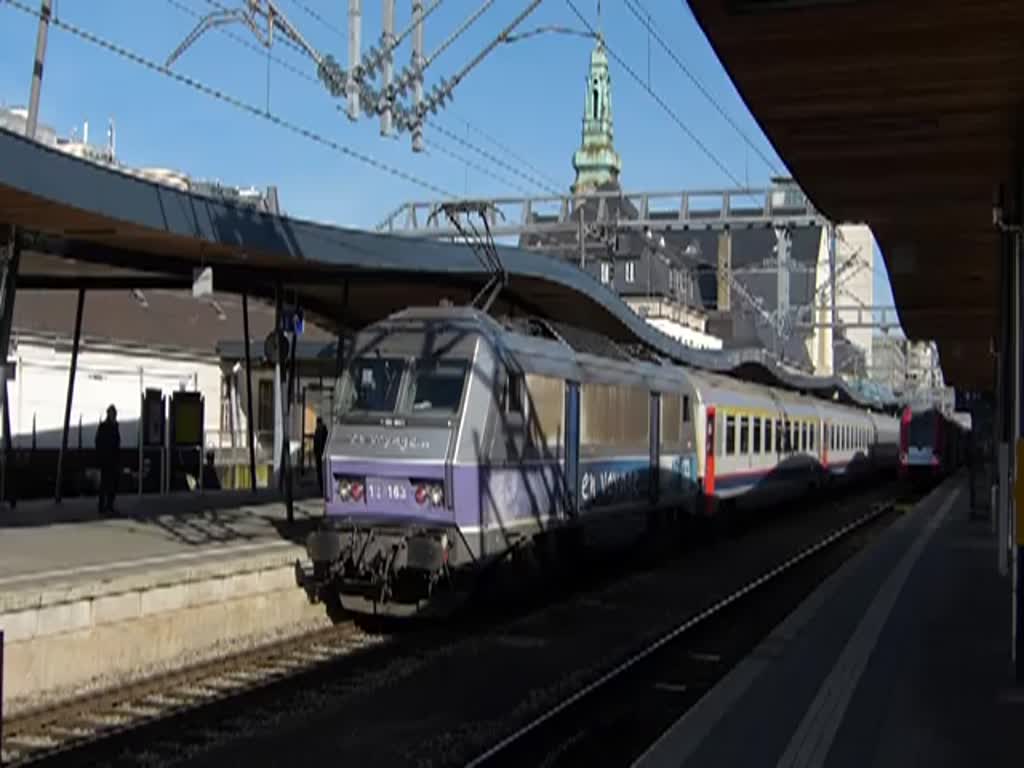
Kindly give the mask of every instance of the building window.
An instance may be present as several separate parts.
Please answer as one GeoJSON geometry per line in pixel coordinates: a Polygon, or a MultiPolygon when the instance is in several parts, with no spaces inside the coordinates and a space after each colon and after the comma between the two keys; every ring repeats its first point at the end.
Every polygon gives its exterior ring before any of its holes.
{"type": "Polygon", "coordinates": [[[606,262],[602,262],[600,266],[600,278],[602,283],[606,284],[610,283],[611,277],[611,267],[610,263],[606,262]]]}
{"type": "Polygon", "coordinates": [[[635,261],[627,261],[625,265],[625,279],[627,283],[633,283],[635,280],[635,261]]]}

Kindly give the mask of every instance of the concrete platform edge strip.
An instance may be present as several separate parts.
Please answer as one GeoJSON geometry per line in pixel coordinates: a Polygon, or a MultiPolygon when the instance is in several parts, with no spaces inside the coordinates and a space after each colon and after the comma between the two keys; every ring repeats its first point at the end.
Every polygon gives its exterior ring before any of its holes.
{"type": "MultiPolygon", "coordinates": [[[[857,553],[832,574],[791,613],[739,664],[735,667],[709,691],[682,717],[668,728],[633,764],[633,768],[659,768],[664,765],[677,768],[688,760],[728,711],[740,700],[772,662],[816,615],[823,604],[827,602],[839,588],[857,573],[871,552],[868,548],[857,553]]],[[[939,498],[956,488],[962,479],[959,473],[938,486],[920,500],[912,511],[899,519],[885,532],[884,536],[891,536],[904,529],[925,509],[935,504],[939,498]]]]}
{"type": "Polygon", "coordinates": [[[193,585],[113,597],[108,600],[65,605],[53,618],[64,621],[64,632],[40,634],[5,644],[5,711],[10,713],[73,697],[91,690],[103,690],[193,664],[215,659],[242,650],[330,625],[324,606],[311,604],[303,591],[295,586],[292,568],[279,567],[261,572],[193,585]]]}
{"type": "Polygon", "coordinates": [[[0,627],[4,628],[8,644],[36,637],[80,630],[86,627],[214,601],[243,592],[261,592],[295,586],[292,564],[302,550],[296,544],[282,543],[259,554],[223,559],[190,567],[134,574],[108,581],[16,593],[0,597],[0,627]]]}

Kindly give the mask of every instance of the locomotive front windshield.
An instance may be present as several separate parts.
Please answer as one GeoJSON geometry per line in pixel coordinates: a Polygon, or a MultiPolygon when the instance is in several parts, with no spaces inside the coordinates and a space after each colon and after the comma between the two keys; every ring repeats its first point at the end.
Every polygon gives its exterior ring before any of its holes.
{"type": "Polygon", "coordinates": [[[343,411],[353,410],[358,411],[394,412],[397,405],[405,362],[400,358],[360,358],[353,362],[350,372],[354,386],[349,393],[353,400],[348,408],[343,407],[343,411]]]}
{"type": "Polygon", "coordinates": [[[468,369],[468,361],[448,359],[407,359],[392,357],[367,356],[354,359],[338,384],[337,417],[354,412],[387,413],[417,413],[441,415],[455,414],[460,407],[468,369]]]}
{"type": "Polygon", "coordinates": [[[924,412],[926,413],[914,414],[910,422],[908,439],[910,446],[917,448],[923,448],[933,445],[935,437],[936,418],[934,412],[924,412]]]}
{"type": "Polygon", "coordinates": [[[467,364],[463,361],[443,360],[441,361],[417,361],[414,365],[414,376],[411,388],[411,407],[414,412],[426,411],[453,414],[458,411],[466,378],[467,364]]]}

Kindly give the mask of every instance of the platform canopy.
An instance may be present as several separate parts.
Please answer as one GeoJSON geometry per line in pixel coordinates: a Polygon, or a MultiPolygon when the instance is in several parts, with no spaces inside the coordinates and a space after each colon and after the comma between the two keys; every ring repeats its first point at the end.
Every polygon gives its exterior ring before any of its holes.
{"type": "Polygon", "coordinates": [[[875,233],[888,268],[902,324],[909,337],[938,340],[943,371],[955,387],[991,390],[995,371],[990,346],[996,332],[999,236],[993,224],[993,202],[998,184],[1016,187],[1021,173],[1021,120],[1024,101],[1024,4],[1018,0],[930,0],[926,4],[887,0],[689,0],[690,7],[751,111],[816,208],[834,221],[867,222],[875,233]]]}
{"type": "MultiPolygon", "coordinates": [[[[493,274],[469,245],[376,234],[309,222],[187,192],[91,163],[0,129],[0,224],[17,226],[23,251],[19,284],[40,289],[162,287],[188,288],[197,269],[212,266],[215,290],[271,299],[280,285],[286,301],[297,301],[320,327],[339,332],[358,328],[412,305],[467,304],[493,274]]],[[[571,263],[538,252],[504,247],[497,249],[508,280],[491,312],[532,315],[570,322],[626,345],[636,344],[675,362],[737,375],[852,403],[870,402],[836,378],[801,376],[778,366],[764,350],[702,351],[683,346],[648,324],[609,289],[571,263]]]]}

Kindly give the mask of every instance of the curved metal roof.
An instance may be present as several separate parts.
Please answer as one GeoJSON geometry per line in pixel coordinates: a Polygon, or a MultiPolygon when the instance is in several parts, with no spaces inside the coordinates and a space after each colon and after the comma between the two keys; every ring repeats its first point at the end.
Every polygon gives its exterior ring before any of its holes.
{"type": "MultiPolygon", "coordinates": [[[[358,327],[386,317],[410,304],[429,305],[448,299],[457,304],[469,302],[490,275],[467,245],[397,237],[326,225],[268,213],[164,186],[76,158],[0,129],[0,223],[14,224],[25,232],[20,280],[43,288],[58,277],[67,288],[83,277],[98,282],[156,273],[179,279],[190,278],[195,267],[213,266],[216,289],[271,298],[279,284],[331,330],[358,327]],[[45,253],[65,258],[59,270],[45,253]]],[[[837,378],[797,375],[778,366],[764,350],[702,351],[685,347],[648,324],[609,289],[571,263],[517,248],[497,248],[509,280],[493,310],[568,320],[624,344],[639,343],[676,362],[864,405],[870,404],[837,378]]]]}

